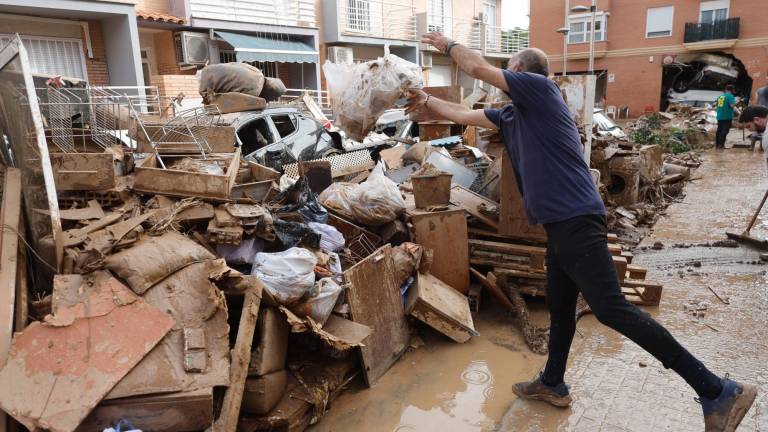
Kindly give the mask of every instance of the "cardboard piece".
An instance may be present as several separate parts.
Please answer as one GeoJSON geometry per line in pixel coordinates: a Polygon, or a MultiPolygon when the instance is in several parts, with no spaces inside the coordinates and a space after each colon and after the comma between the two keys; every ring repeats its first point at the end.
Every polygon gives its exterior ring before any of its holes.
{"type": "Polygon", "coordinates": [[[293,333],[300,333],[309,331],[318,336],[323,343],[330,348],[337,351],[345,351],[356,347],[363,346],[366,339],[372,332],[371,328],[365,325],[351,321],[336,315],[331,314],[326,322],[322,327],[309,317],[305,318],[300,318],[284,306],[280,306],[280,311],[285,315],[293,333]]]}
{"type": "Polygon", "coordinates": [[[55,432],[73,431],[114,385],[124,377],[168,332],[173,325],[173,320],[162,312],[144,301],[112,277],[93,287],[83,303],[59,309],[56,315],[47,316],[45,322],[35,322],[15,337],[8,361],[0,372],[0,407],[29,429],[45,429],[55,432]]]}
{"type": "Polygon", "coordinates": [[[478,220],[488,226],[496,230],[498,229],[499,225],[498,217],[494,217],[480,210],[482,205],[487,209],[497,207],[497,203],[481,195],[477,194],[466,188],[459,185],[453,185],[451,191],[451,203],[464,209],[478,220]]]}
{"type": "Polygon", "coordinates": [[[79,220],[100,219],[106,216],[97,200],[90,200],[88,203],[88,207],[76,209],[68,209],[60,210],[60,218],[63,220],[79,220]]]}
{"type": "Polygon", "coordinates": [[[268,413],[282,398],[287,385],[288,375],[287,370],[279,370],[263,376],[255,378],[248,378],[246,382],[243,405],[243,413],[255,415],[263,415],[268,413]]]}
{"type": "Polygon", "coordinates": [[[278,310],[272,307],[264,307],[261,310],[257,326],[258,340],[258,344],[256,348],[252,353],[248,372],[249,376],[257,376],[266,375],[284,369],[286,364],[287,351],[288,347],[288,338],[290,331],[290,327],[278,310]]]}
{"type": "Polygon", "coordinates": [[[464,343],[477,333],[474,328],[471,312],[467,298],[431,274],[417,273],[417,279],[415,284],[409,289],[407,301],[406,312],[448,337],[459,343],[464,343]]]}
{"type": "Polygon", "coordinates": [[[115,180],[114,157],[112,153],[104,152],[102,153],[51,153],[50,156],[56,188],[57,191],[67,191],[76,190],[89,191],[110,189],[115,187],[115,180]]]}

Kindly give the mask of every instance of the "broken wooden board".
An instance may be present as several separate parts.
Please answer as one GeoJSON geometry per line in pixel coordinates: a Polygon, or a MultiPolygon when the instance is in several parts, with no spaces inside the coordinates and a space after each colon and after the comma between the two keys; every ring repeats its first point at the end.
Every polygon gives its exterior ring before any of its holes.
{"type": "Polygon", "coordinates": [[[213,423],[213,392],[211,388],[186,392],[180,392],[128,398],[107,400],[102,401],[88,416],[75,432],[86,432],[101,431],[107,428],[115,426],[121,420],[127,420],[134,427],[144,431],[193,432],[205,430],[213,423]]]}
{"type": "MultiPolygon", "coordinates": [[[[0,208],[0,223],[2,227],[0,234],[0,368],[5,364],[12,339],[15,319],[14,314],[16,299],[19,253],[19,243],[22,201],[22,183],[21,170],[14,168],[5,168],[2,184],[2,204],[0,208]]],[[[4,421],[4,417],[0,415],[0,421],[4,421]]]]}
{"type": "Polygon", "coordinates": [[[464,209],[479,221],[495,230],[498,230],[499,224],[498,217],[494,217],[480,210],[482,206],[489,208],[498,207],[496,203],[459,185],[453,185],[451,189],[451,203],[464,209]]]}
{"type": "Polygon", "coordinates": [[[280,306],[280,311],[285,315],[293,333],[300,333],[309,331],[315,335],[329,348],[341,352],[346,351],[355,347],[363,346],[368,336],[372,333],[372,329],[365,325],[351,321],[333,314],[331,314],[325,324],[321,326],[314,321],[311,317],[301,318],[297,316],[284,306],[280,306]]]}
{"type": "Polygon", "coordinates": [[[273,180],[267,180],[263,181],[255,182],[234,185],[230,193],[230,199],[247,198],[252,200],[255,202],[262,202],[266,198],[268,193],[275,183],[273,180]]]}
{"type": "Polygon", "coordinates": [[[470,239],[468,242],[470,250],[470,261],[472,265],[480,265],[509,268],[534,272],[546,272],[545,263],[546,249],[542,247],[531,246],[512,243],[493,242],[491,241],[470,239]]]}
{"type": "Polygon", "coordinates": [[[93,288],[86,301],[70,307],[59,309],[57,314],[47,317],[45,322],[35,322],[15,337],[8,361],[0,373],[0,407],[29,429],[45,429],[55,432],[72,432],[114,385],[124,377],[169,331],[173,325],[173,320],[161,311],[145,302],[113,277],[93,288]]]}
{"type": "Polygon", "coordinates": [[[251,355],[252,345],[262,296],[263,286],[255,276],[243,276],[244,283],[248,284],[245,294],[235,345],[231,353],[230,378],[230,384],[225,393],[220,415],[216,422],[213,430],[224,432],[236,432],[239,416],[251,355]]]}
{"type": "Polygon", "coordinates": [[[461,293],[466,294],[469,290],[469,255],[466,218],[464,209],[452,207],[448,210],[431,212],[411,208],[406,211],[412,230],[414,242],[428,249],[432,249],[434,254],[433,262],[430,272],[441,280],[461,293]]]}
{"type": "Polygon", "coordinates": [[[500,208],[499,227],[498,229],[500,234],[523,238],[539,242],[545,242],[547,237],[543,227],[540,225],[533,226],[529,224],[525,207],[524,202],[519,190],[513,166],[506,151],[502,155],[502,164],[500,200],[499,204],[500,208]]]}
{"type": "Polygon", "coordinates": [[[77,220],[75,221],[83,220],[100,219],[106,216],[97,200],[90,200],[87,207],[75,209],[66,209],[60,210],[60,216],[62,220],[77,220]]]}
{"type": "Polygon", "coordinates": [[[463,343],[478,334],[475,330],[467,298],[431,274],[417,272],[417,282],[408,290],[406,313],[418,319],[444,335],[459,343],[463,343]]]}
{"type": "Polygon", "coordinates": [[[352,320],[372,328],[373,332],[368,338],[365,346],[361,347],[363,370],[366,383],[371,387],[398,360],[408,346],[410,334],[398,285],[396,281],[391,246],[385,245],[363,260],[344,272],[345,281],[352,285],[346,293],[352,320]]]}
{"type": "MultiPolygon", "coordinates": [[[[135,167],[135,176],[134,191],[172,196],[193,197],[228,200],[238,172],[240,157],[240,148],[231,154],[212,154],[208,155],[207,161],[217,159],[226,161],[226,167],[223,174],[212,174],[174,169],[162,168],[158,160],[158,155],[152,153],[135,167]]],[[[164,156],[163,160],[167,166],[180,157],[164,156]]]]}

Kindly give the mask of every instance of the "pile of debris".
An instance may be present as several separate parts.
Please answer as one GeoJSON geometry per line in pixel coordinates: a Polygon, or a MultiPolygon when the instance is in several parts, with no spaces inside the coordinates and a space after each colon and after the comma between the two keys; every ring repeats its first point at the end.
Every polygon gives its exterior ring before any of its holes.
{"type": "MultiPolygon", "coordinates": [[[[24,157],[30,131],[43,124],[3,120],[17,130],[2,153],[18,155],[19,165],[3,167],[2,219],[0,275],[6,282],[0,294],[4,330],[0,348],[0,408],[30,430],[75,431],[133,428],[148,431],[244,431],[301,430],[318,421],[345,386],[359,375],[367,385],[374,385],[407,350],[413,330],[430,328],[461,344],[476,335],[471,312],[479,312],[482,298],[512,310],[532,351],[545,353],[549,333],[529,321],[526,300],[544,296],[546,235],[542,227],[528,224],[511,165],[497,131],[462,128],[440,119],[419,122],[420,142],[409,141],[380,152],[374,165],[369,154],[357,164],[334,156],[284,166],[282,173],[242,157],[230,127],[211,120],[221,114],[214,107],[161,119],[134,107],[129,98],[133,137],[146,136],[143,154],[116,141],[106,149],[85,134],[80,151],[64,152],[55,145],[52,122],[33,144],[42,158],[24,157]],[[22,201],[21,184],[33,195],[22,201]]],[[[619,177],[629,190],[613,194],[619,179],[603,188],[626,210],[614,209],[623,219],[639,218],[632,204],[675,172],[665,172],[659,147],[623,151],[608,145],[595,147],[603,178],[619,177]],[[647,189],[641,189],[640,177],[648,179],[647,189]]],[[[639,305],[658,305],[663,287],[645,280],[646,269],[632,265],[632,255],[609,234],[610,248],[625,296],[639,305]]],[[[4,104],[33,112],[37,107],[4,92],[4,104]]],[[[257,96],[234,89],[228,92],[205,88],[213,102],[221,94],[257,96]]],[[[470,95],[468,105],[482,104],[484,96],[470,95]]],[[[431,90],[461,94],[457,87],[431,90]]],[[[11,79],[0,70],[0,80],[11,79]]]]}
{"type": "Polygon", "coordinates": [[[629,136],[631,141],[639,145],[660,145],[665,152],[676,154],[710,147],[713,142],[717,124],[714,111],[710,109],[693,107],[685,105],[671,104],[666,112],[662,112],[643,115],[628,125],[630,132],[629,136]]]}

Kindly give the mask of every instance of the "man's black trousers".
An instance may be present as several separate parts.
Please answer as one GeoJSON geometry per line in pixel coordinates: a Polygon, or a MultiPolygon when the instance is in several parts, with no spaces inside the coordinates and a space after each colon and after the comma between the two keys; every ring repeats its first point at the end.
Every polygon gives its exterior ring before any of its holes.
{"type": "Polygon", "coordinates": [[[550,316],[550,336],[548,361],[541,378],[547,385],[556,385],[563,382],[569,351],[576,327],[575,314],[577,297],[580,291],[598,320],[632,340],[655,357],[667,368],[672,368],[688,382],[700,396],[712,399],[719,395],[721,388],[720,380],[676,341],[670,333],[646,313],[627,301],[622,293],[612,257],[607,246],[607,228],[605,215],[587,215],[572,218],[565,221],[544,225],[548,236],[547,257],[547,300],[550,316]]]}
{"type": "Polygon", "coordinates": [[[718,125],[716,133],[716,141],[715,139],[716,148],[724,148],[725,146],[726,138],[732,126],[732,120],[718,120],[718,125]]]}

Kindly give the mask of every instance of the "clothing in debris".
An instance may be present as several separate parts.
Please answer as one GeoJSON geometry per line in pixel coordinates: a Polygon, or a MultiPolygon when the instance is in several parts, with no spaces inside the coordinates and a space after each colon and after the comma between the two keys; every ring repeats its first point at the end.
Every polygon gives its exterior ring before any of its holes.
{"type": "Polygon", "coordinates": [[[541,379],[545,384],[553,386],[563,383],[567,360],[576,327],[575,309],[578,295],[580,291],[597,319],[632,340],[655,357],[666,367],[675,370],[702,398],[715,399],[722,389],[720,379],[710,371],[696,358],[677,342],[669,332],[647,314],[628,301],[622,293],[612,258],[607,246],[607,225],[605,216],[590,215],[577,217],[562,222],[545,225],[548,238],[547,257],[547,279],[546,296],[551,322],[548,360],[541,379]]]}
{"type": "Polygon", "coordinates": [[[485,114],[489,120],[498,126],[513,165],[519,189],[523,197],[528,218],[531,224],[541,224],[558,222],[580,215],[604,215],[606,211],[583,158],[583,151],[578,131],[558,86],[543,75],[503,70],[512,103],[500,109],[486,109],[485,114]]]}

